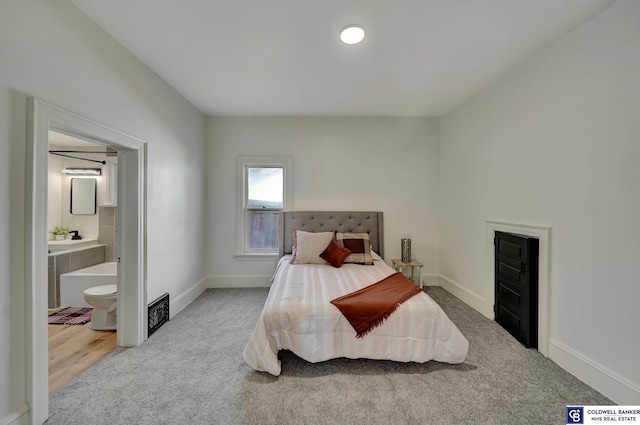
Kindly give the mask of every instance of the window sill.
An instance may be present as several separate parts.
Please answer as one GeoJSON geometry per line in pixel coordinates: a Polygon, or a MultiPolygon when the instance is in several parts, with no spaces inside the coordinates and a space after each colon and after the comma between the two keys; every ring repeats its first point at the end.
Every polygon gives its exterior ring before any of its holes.
{"type": "Polygon", "coordinates": [[[275,261],[279,259],[279,253],[268,252],[270,253],[237,253],[233,255],[236,260],[247,261],[275,261]]]}

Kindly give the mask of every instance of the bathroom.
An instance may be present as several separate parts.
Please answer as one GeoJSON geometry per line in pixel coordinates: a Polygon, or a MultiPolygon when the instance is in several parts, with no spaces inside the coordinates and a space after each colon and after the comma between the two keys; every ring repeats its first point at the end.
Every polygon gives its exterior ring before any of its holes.
{"type": "MultiPolygon", "coordinates": [[[[67,307],[92,307],[90,322],[77,326],[61,326],[49,316],[50,378],[50,394],[64,384],[59,378],[72,379],[71,370],[77,375],[77,362],[72,358],[65,360],[64,345],[68,345],[70,340],[75,340],[73,350],[84,350],[96,352],[98,346],[105,353],[86,355],[82,357],[98,359],[115,348],[117,317],[117,289],[116,237],[117,155],[115,150],[56,132],[49,132],[47,227],[49,231],[48,238],[48,315],[56,313],[63,316],[67,307]],[[52,363],[51,358],[56,358],[56,364],[52,363]],[[62,354],[55,354],[57,350],[62,350],[62,354]],[[59,381],[52,386],[52,381],[59,381]]],[[[86,319],[86,315],[77,319],[86,319]]]]}

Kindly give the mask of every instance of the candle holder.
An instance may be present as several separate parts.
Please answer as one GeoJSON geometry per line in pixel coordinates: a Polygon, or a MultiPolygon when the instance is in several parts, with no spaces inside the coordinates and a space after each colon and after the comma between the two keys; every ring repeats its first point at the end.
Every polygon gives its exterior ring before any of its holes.
{"type": "Polygon", "coordinates": [[[402,238],[401,241],[401,258],[402,262],[406,263],[410,263],[412,258],[411,251],[411,239],[409,238],[402,238]]]}

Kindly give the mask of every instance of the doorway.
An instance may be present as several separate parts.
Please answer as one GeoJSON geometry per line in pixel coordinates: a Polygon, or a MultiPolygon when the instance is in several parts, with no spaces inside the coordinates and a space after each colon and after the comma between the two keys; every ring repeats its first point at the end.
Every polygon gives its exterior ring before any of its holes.
{"type": "Polygon", "coordinates": [[[137,346],[146,339],[146,254],[145,250],[146,226],[146,143],[123,133],[34,98],[28,98],[26,198],[26,235],[25,252],[26,268],[25,272],[26,290],[25,320],[27,331],[27,401],[30,407],[30,424],[42,424],[48,417],[48,408],[47,285],[47,201],[48,137],[49,131],[55,131],[118,150],[117,225],[117,277],[118,303],[117,346],[137,346]]]}
{"type": "Polygon", "coordinates": [[[496,231],[494,240],[495,270],[495,302],[494,307],[495,321],[499,324],[527,348],[537,348],[538,306],[538,265],[539,243],[538,239],[515,234],[496,231]]]}
{"type": "MultiPolygon", "coordinates": [[[[117,347],[115,323],[117,319],[117,310],[107,314],[96,312],[95,306],[86,300],[83,291],[95,288],[115,290],[117,282],[115,256],[116,235],[115,228],[115,212],[117,208],[116,176],[117,172],[117,150],[64,134],[49,131],[49,143],[48,202],[47,207],[49,236],[48,245],[48,350],[49,396],[53,394],[117,347]]],[[[116,304],[117,291],[110,303],[116,304]]]]}
{"type": "MultiPolygon", "coordinates": [[[[551,227],[544,226],[516,224],[499,221],[487,220],[486,235],[486,251],[487,269],[486,304],[491,306],[492,315],[495,296],[495,250],[494,241],[496,232],[503,232],[527,236],[538,239],[538,306],[537,349],[544,357],[549,357],[549,335],[550,319],[549,315],[550,297],[550,283],[549,279],[550,261],[550,245],[551,227]]],[[[490,316],[488,311],[487,317],[495,319],[494,315],[490,316]]]]}

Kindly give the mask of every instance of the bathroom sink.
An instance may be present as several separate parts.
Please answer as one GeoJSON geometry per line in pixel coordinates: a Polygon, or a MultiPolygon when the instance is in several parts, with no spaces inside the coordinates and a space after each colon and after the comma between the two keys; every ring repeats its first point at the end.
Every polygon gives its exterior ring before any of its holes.
{"type": "Polygon", "coordinates": [[[48,240],[48,249],[51,253],[56,252],[71,250],[80,248],[84,248],[89,246],[96,245],[98,242],[96,237],[88,237],[80,240],[76,240],[68,239],[57,241],[59,240],[48,240]]]}

